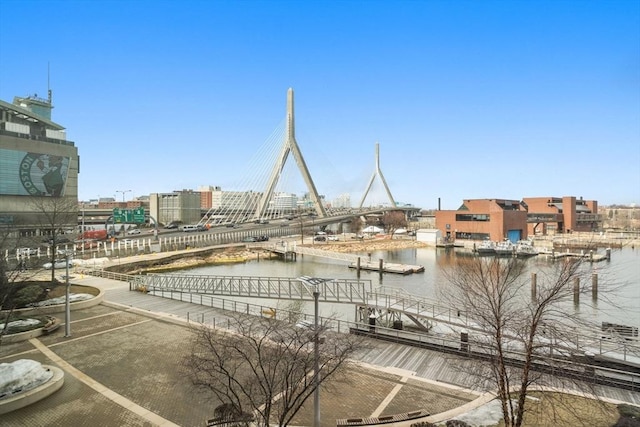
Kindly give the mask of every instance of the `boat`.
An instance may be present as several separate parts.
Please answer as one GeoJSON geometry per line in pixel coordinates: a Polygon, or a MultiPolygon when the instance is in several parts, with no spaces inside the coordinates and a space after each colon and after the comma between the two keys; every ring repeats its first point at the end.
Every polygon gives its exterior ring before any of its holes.
{"type": "Polygon", "coordinates": [[[532,242],[528,240],[523,241],[519,241],[516,246],[516,256],[522,258],[538,255],[538,251],[534,247],[532,242]]]}
{"type": "Polygon", "coordinates": [[[483,240],[476,248],[476,252],[480,255],[495,255],[495,249],[496,245],[494,241],[488,240],[483,240]]]}
{"type": "Polygon", "coordinates": [[[505,240],[501,242],[500,242],[496,245],[495,250],[496,255],[501,256],[512,256],[514,255],[516,246],[509,240],[505,240]]]}

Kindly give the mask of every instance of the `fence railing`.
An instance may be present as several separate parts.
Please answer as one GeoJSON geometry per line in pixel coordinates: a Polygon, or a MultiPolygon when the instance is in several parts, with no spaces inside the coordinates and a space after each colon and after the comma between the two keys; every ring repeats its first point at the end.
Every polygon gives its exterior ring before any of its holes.
{"type": "MultiPolygon", "coordinates": [[[[334,318],[318,317],[323,331],[331,331],[337,333],[358,333],[389,341],[453,353],[464,356],[482,359],[487,359],[495,355],[495,348],[483,337],[466,334],[458,339],[451,336],[431,335],[359,322],[352,322],[334,318]]],[[[632,371],[619,370],[584,362],[576,361],[575,353],[562,359],[563,349],[550,345],[536,347],[536,368],[548,374],[569,376],[594,381],[601,384],[607,384],[636,391],[640,390],[640,374],[632,371]]],[[[150,294],[216,309],[249,315],[270,318],[294,324],[303,321],[308,325],[313,324],[314,316],[277,307],[236,301],[203,294],[190,294],[168,290],[156,290],[150,294]]],[[[193,322],[217,328],[233,329],[234,320],[202,310],[194,312],[188,310],[184,316],[188,322],[193,322]]],[[[525,353],[512,347],[505,350],[506,360],[511,364],[518,364],[527,357],[525,353]]],[[[588,361],[593,355],[585,355],[582,359],[588,361]]]]}

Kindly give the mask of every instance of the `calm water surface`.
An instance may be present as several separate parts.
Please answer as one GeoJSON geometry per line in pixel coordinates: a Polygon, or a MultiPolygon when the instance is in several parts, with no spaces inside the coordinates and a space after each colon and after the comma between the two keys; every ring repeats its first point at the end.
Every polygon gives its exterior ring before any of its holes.
{"type": "MultiPolygon", "coordinates": [[[[593,303],[590,295],[582,295],[580,304],[576,306],[571,302],[567,304],[566,310],[575,312],[599,323],[603,321],[640,327],[640,249],[625,248],[612,250],[611,261],[583,264],[589,285],[593,273],[598,273],[599,293],[598,300],[593,303]]],[[[361,272],[360,279],[371,280],[374,287],[380,285],[403,289],[409,293],[438,300],[440,290],[449,285],[443,273],[446,268],[455,268],[456,259],[464,255],[454,250],[427,248],[371,252],[371,259],[375,261],[382,258],[387,262],[418,265],[424,265],[425,273],[406,275],[385,274],[381,277],[377,272],[361,272]]],[[[297,262],[286,262],[279,260],[261,260],[237,264],[201,267],[174,273],[207,275],[291,277],[307,276],[338,279],[358,279],[356,271],[348,268],[345,262],[307,256],[299,257],[297,262]]],[[[554,263],[539,256],[526,260],[528,271],[538,273],[538,283],[544,274],[552,271],[554,263]]],[[[321,315],[337,314],[347,320],[354,320],[353,306],[342,304],[334,304],[320,308],[321,315]]],[[[249,302],[268,305],[274,305],[273,301],[244,299],[249,302]]],[[[313,309],[309,303],[305,310],[313,309]]],[[[529,281],[530,274],[523,276],[529,281]]],[[[362,254],[365,258],[369,254],[362,254]]]]}

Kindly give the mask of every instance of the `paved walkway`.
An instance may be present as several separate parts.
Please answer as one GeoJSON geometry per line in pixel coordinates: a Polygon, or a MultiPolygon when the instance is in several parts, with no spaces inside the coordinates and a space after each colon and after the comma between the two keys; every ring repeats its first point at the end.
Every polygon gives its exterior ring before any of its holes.
{"type": "MultiPolygon", "coordinates": [[[[182,357],[188,352],[190,331],[186,319],[190,318],[206,323],[224,321],[224,312],[197,305],[129,291],[126,283],[87,276],[76,276],[72,282],[96,287],[106,290],[105,303],[92,308],[72,312],[71,337],[64,338],[64,327],[51,335],[16,344],[4,344],[0,349],[0,363],[27,357],[65,370],[65,385],[48,398],[25,408],[2,416],[1,425],[40,426],[205,426],[218,403],[207,399],[203,394],[192,389],[180,371],[182,357]]],[[[338,418],[364,418],[425,409],[433,414],[446,413],[436,419],[442,420],[484,403],[492,396],[471,392],[469,376],[460,369],[461,361],[442,354],[422,349],[373,341],[371,349],[359,357],[359,368],[352,371],[331,389],[325,388],[321,391],[322,427],[335,426],[338,418]]],[[[292,423],[299,426],[308,426],[313,424],[313,403],[311,399],[292,423]]],[[[640,404],[640,394],[619,393],[620,400],[640,404]]]]}

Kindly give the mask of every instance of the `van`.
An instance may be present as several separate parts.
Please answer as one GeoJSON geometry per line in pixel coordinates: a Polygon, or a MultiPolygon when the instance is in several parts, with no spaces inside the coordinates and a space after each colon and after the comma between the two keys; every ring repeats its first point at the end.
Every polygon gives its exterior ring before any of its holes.
{"type": "Polygon", "coordinates": [[[196,225],[185,225],[181,228],[183,232],[193,232],[198,230],[198,226],[196,225]]]}

